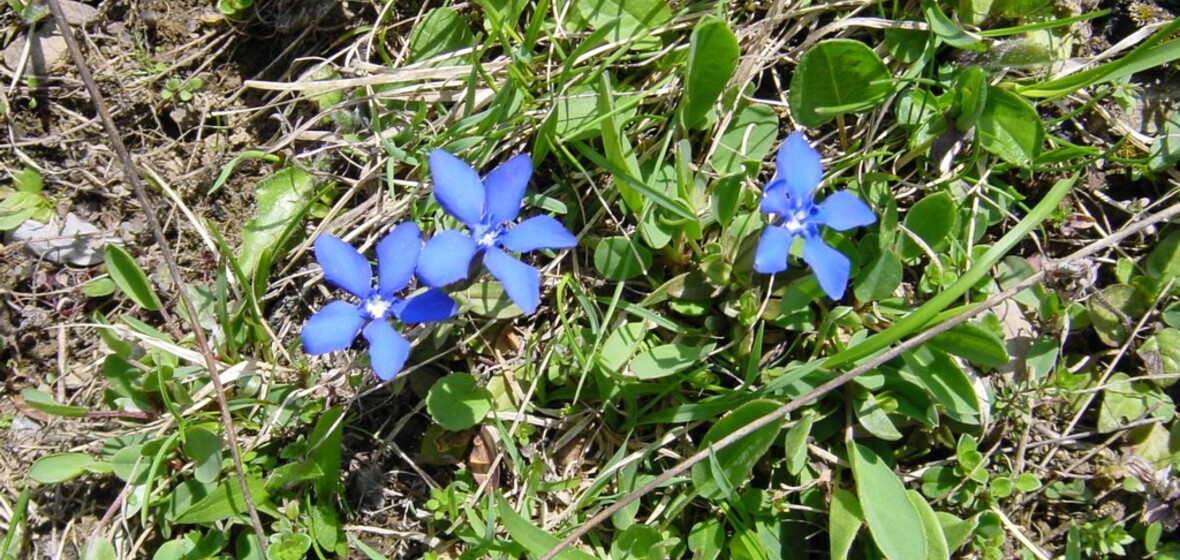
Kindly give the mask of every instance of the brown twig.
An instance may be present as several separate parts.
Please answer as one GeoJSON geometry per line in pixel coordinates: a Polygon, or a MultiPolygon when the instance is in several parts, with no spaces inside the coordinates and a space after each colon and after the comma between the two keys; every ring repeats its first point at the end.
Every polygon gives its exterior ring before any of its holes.
{"type": "MultiPolygon", "coordinates": [[[[592,517],[564,538],[552,549],[542,556],[540,560],[551,560],[586,534],[616,513],[717,452],[743,439],[751,433],[780,420],[796,410],[859,376],[872,370],[914,348],[954,326],[962,323],[1012,297],[1021,291],[1039,283],[1045,274],[1043,269],[1026,279],[980,304],[897,345],[851,370],[832,379],[801,397],[797,398],[712,444],[679,463],[592,517]]],[[[1143,220],[1126,225],[1123,229],[1091,244],[1056,262],[1066,263],[1091,256],[1142,230],[1180,214],[1180,204],[1175,204],[1143,220]]]]}
{"type": "MultiPolygon", "coordinates": [[[[217,362],[209,346],[205,333],[197,321],[198,313],[189,295],[169,244],[136,170],[130,155],[110,115],[103,97],[91,73],[62,10],[58,0],[48,0],[49,5],[82,81],[86,87],[111,144],[119,158],[127,180],[131,185],[175,285],[177,294],[191,323],[197,349],[203,357],[214,387],[221,414],[221,420],[233,459],[236,475],[263,558],[267,556],[267,539],[245,476],[232,418],[218,373],[217,362]]],[[[170,324],[169,314],[162,308],[160,312],[170,324]]]]}

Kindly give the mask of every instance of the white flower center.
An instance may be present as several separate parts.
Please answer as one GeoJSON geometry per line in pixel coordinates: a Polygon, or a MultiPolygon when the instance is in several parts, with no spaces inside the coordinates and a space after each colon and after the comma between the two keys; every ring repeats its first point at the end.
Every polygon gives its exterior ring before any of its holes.
{"type": "Polygon", "coordinates": [[[476,243],[483,247],[489,247],[493,245],[497,237],[494,231],[489,231],[480,236],[476,243]]]}
{"type": "Polygon", "coordinates": [[[789,215],[784,217],[782,225],[788,232],[795,234],[802,232],[805,228],[805,221],[808,216],[808,212],[805,210],[798,210],[789,215]]]}
{"type": "Polygon", "coordinates": [[[374,295],[366,300],[364,306],[365,312],[373,319],[379,319],[384,318],[388,310],[393,303],[388,301],[377,295],[374,295]]]}

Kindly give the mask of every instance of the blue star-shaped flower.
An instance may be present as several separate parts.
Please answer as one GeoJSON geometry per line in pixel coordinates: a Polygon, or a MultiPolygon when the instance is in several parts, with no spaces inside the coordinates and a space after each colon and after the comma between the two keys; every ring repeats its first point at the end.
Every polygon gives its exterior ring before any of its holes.
{"type": "Polygon", "coordinates": [[[432,286],[444,286],[467,278],[473,258],[482,254],[483,263],[491,274],[501,282],[509,298],[526,313],[533,313],[539,304],[540,276],[536,269],[509,255],[504,250],[523,253],[541,249],[562,249],[575,247],[578,241],[558,220],[546,215],[536,216],[510,227],[518,216],[527,184],[532,172],[532,162],[527,154],[518,154],[494,169],[481,181],[476,171],[466,163],[446,151],[435,149],[430,154],[431,173],[434,180],[434,194],[441,207],[469,229],[469,235],[456,230],[444,230],[427,242],[418,264],[418,276],[432,286]]]}
{"type": "Polygon", "coordinates": [[[434,287],[421,294],[404,300],[394,295],[410,284],[422,247],[421,235],[415,223],[405,223],[394,228],[377,246],[377,288],[373,288],[373,270],[367,259],[348,243],[332,235],[319,235],[314,244],[314,251],[326,281],[359,299],[358,305],[337,299],[330,302],[308,320],[300,333],[305,352],[315,355],[345,349],[353,343],[358,333],[362,333],[368,344],[372,368],[381,380],[389,381],[401,370],[410,352],[410,343],[387,321],[391,316],[406,324],[431,322],[449,319],[457,313],[459,307],[447,294],[434,287]]]}
{"type": "Polygon", "coordinates": [[[808,143],[801,133],[797,131],[790,134],[778,151],[776,163],[776,175],[764,189],[761,212],[769,215],[770,224],[765,229],[757,246],[754,267],[758,272],[771,274],[786,270],[789,249],[797,236],[803,237],[803,259],[813,269],[824,292],[836,301],[841,298],[848,282],[851,264],[847,257],[824,242],[818,231],[821,225],[841,231],[874,223],[877,219],[867,204],[848,191],[840,191],[832,194],[817,205],[814,201],[815,191],[822,179],[823,169],[820,155],[808,143]]]}

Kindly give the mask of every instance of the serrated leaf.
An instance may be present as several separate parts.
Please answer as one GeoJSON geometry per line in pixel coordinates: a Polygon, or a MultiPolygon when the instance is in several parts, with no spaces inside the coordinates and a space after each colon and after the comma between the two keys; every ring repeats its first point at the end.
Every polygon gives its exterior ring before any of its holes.
{"type": "Polygon", "coordinates": [[[877,54],[863,42],[847,39],[830,39],[819,42],[804,53],[791,80],[789,102],[794,116],[802,125],[812,128],[825,124],[840,114],[864,112],[875,107],[885,100],[894,88],[894,79],[877,54]]]}
{"type": "Polygon", "coordinates": [[[104,260],[113,281],[132,301],[144,308],[150,310],[157,310],[161,308],[160,300],[144,272],[130,255],[118,245],[113,243],[107,243],[104,248],[104,260]]]}
{"type": "Polygon", "coordinates": [[[690,42],[688,66],[685,81],[685,98],[681,109],[683,122],[686,127],[692,127],[704,118],[724,90],[737,67],[740,49],[736,36],[725,21],[714,18],[706,18],[694,28],[690,42]]]}
{"type": "Polygon", "coordinates": [[[848,452],[856,484],[856,492],[872,537],[885,557],[895,560],[909,560],[926,557],[927,544],[920,515],[913,506],[903,484],[882,459],[866,447],[850,442],[848,446],[848,452]]]}
{"type": "MultiPolygon", "coordinates": [[[[691,474],[695,487],[700,495],[708,499],[720,499],[726,497],[726,490],[717,481],[724,481],[729,489],[737,488],[747,482],[754,466],[769,449],[779,432],[780,423],[776,422],[749,433],[743,440],[718,451],[712,456],[712,460],[698,463],[692,467],[691,474]]],[[[711,444],[741,429],[778,408],[779,404],[768,400],[753,400],[742,405],[712,426],[701,441],[700,448],[705,449],[711,444]]]]}

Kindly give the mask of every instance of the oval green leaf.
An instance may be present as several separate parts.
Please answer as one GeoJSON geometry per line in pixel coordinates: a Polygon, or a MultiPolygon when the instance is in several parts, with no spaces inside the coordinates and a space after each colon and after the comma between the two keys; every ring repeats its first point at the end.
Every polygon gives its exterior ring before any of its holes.
{"type": "Polygon", "coordinates": [[[431,388],[427,397],[427,408],[434,421],[449,431],[459,431],[473,427],[481,422],[491,410],[492,394],[485,388],[479,386],[475,377],[465,373],[455,373],[438,380],[431,388]]]}
{"type": "Polygon", "coordinates": [[[685,81],[685,100],[682,110],[683,123],[687,127],[692,127],[702,120],[724,90],[737,67],[740,49],[736,36],[725,21],[714,18],[707,18],[697,25],[691,36],[687,74],[685,81]]]}
{"type": "Polygon", "coordinates": [[[1039,155],[1045,134],[1042,120],[1033,105],[1019,95],[997,87],[988,87],[984,107],[977,123],[977,129],[980,146],[985,150],[998,156],[1006,162],[1022,167],[1029,167],[1039,155]]]}
{"type": "MultiPolygon", "coordinates": [[[[725,498],[729,491],[737,488],[747,481],[754,466],[776,440],[781,424],[777,422],[751,432],[741,441],[715,452],[711,460],[698,463],[692,467],[691,476],[696,488],[703,497],[710,499],[725,498]]],[[[754,400],[742,405],[712,426],[701,442],[701,449],[741,429],[777,409],[780,404],[767,400],[754,400]]]]}
{"type": "Polygon", "coordinates": [[[42,484],[53,484],[71,480],[87,472],[104,473],[111,471],[111,465],[93,458],[83,453],[70,452],[48,455],[39,459],[29,468],[28,477],[35,482],[42,484]]]}
{"type": "Polygon", "coordinates": [[[161,306],[160,301],[144,272],[130,255],[118,245],[112,243],[106,245],[104,249],[104,260],[114,282],[132,301],[144,308],[150,310],[159,310],[161,306]]]}
{"type": "Polygon", "coordinates": [[[789,103],[795,117],[801,125],[812,128],[820,126],[828,122],[838,114],[862,112],[876,107],[893,91],[894,81],[888,70],[874,51],[862,42],[846,39],[834,39],[820,42],[804,53],[791,80],[789,103]]]}
{"type": "Polygon", "coordinates": [[[996,368],[1006,365],[1010,359],[1005,345],[998,335],[982,326],[972,323],[963,323],[953,327],[929,340],[928,344],[943,351],[966,359],[979,365],[996,368]]]}
{"type": "MultiPolygon", "coordinates": [[[[935,251],[942,249],[954,227],[956,219],[956,205],[950,193],[940,192],[928,196],[914,204],[907,213],[904,222],[905,228],[922,240],[929,247],[935,251]]],[[[925,254],[923,249],[907,235],[900,238],[898,251],[902,259],[913,259],[925,254]]]]}
{"type": "Polygon", "coordinates": [[[21,391],[21,396],[26,404],[35,409],[52,415],[66,417],[80,417],[84,416],[88,413],[88,409],[84,407],[68,405],[57,403],[53,397],[47,393],[31,388],[26,388],[21,391]]]}
{"type": "Polygon", "coordinates": [[[608,279],[616,281],[626,281],[646,271],[652,265],[652,255],[646,248],[625,237],[610,237],[602,240],[595,250],[594,258],[595,266],[602,275],[608,279]]]}
{"type": "Polygon", "coordinates": [[[640,353],[632,361],[630,367],[630,375],[640,379],[654,379],[669,376],[687,370],[704,359],[714,348],[713,344],[699,345],[673,344],[665,344],[640,353]]]}
{"type": "Polygon", "coordinates": [[[926,557],[927,546],[921,518],[913,506],[902,482],[880,457],[867,448],[854,443],[849,443],[848,453],[856,483],[856,492],[872,537],[883,554],[893,560],[910,560],[926,557]]]}
{"type": "Polygon", "coordinates": [[[192,426],[185,430],[182,448],[186,456],[195,462],[195,479],[199,482],[207,484],[215,482],[220,474],[222,459],[223,444],[221,438],[212,432],[202,427],[192,426]]]}

